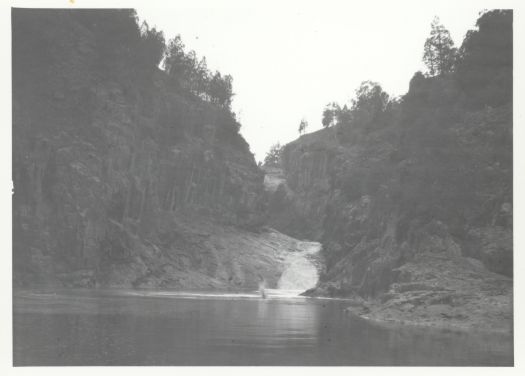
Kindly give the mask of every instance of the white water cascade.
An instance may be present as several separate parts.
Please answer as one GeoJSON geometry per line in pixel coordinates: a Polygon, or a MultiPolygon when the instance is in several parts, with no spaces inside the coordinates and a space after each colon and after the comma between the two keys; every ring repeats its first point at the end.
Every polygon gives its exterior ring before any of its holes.
{"type": "Polygon", "coordinates": [[[299,293],[316,286],[319,277],[317,268],[310,258],[321,250],[321,244],[317,242],[299,242],[297,246],[297,251],[288,253],[285,263],[287,265],[278,283],[278,289],[293,292],[299,293]]]}

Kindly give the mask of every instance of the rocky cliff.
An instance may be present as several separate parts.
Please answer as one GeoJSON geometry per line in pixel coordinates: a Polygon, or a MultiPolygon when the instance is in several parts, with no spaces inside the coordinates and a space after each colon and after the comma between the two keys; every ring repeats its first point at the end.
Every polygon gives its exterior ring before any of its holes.
{"type": "MultiPolygon", "coordinates": [[[[499,71],[491,85],[505,91],[504,97],[496,89],[489,97],[484,86],[482,96],[462,88],[460,73],[427,78],[419,73],[414,76],[407,94],[376,115],[350,112],[350,118],[331,127],[299,138],[282,149],[281,162],[286,182],[276,189],[270,201],[276,202],[272,219],[279,230],[322,241],[326,269],[317,288],[310,290],[309,295],[352,297],[363,304],[353,310],[367,317],[434,323],[445,321],[456,325],[488,325],[510,329],[512,317],[512,102],[500,100],[511,97],[512,87],[503,84],[508,65],[499,61],[494,69],[499,71]]],[[[478,66],[490,66],[490,62],[482,60],[478,66]]],[[[490,43],[482,46],[490,50],[490,43]]]]}
{"type": "Polygon", "coordinates": [[[145,286],[204,287],[256,285],[256,273],[247,273],[259,264],[261,273],[269,278],[279,271],[279,265],[267,261],[268,256],[254,254],[251,266],[231,259],[233,250],[209,243],[209,234],[223,234],[226,243],[236,234],[240,236],[251,236],[237,227],[257,228],[263,178],[245,141],[238,132],[239,125],[228,108],[211,103],[182,88],[155,66],[144,67],[128,39],[139,29],[128,11],[101,12],[93,11],[13,10],[13,253],[15,285],[116,286],[145,286]],[[186,278],[190,273],[199,278],[186,278]],[[224,229],[213,224],[221,223],[224,229]]]}
{"type": "Polygon", "coordinates": [[[436,149],[424,147],[425,157],[415,151],[399,156],[399,140],[392,136],[395,125],[366,134],[355,131],[355,141],[343,143],[342,129],[337,127],[304,136],[284,148],[282,158],[286,179],[285,185],[274,193],[271,201],[280,200],[279,213],[286,213],[288,220],[274,223],[279,230],[322,241],[326,270],[318,287],[307,293],[314,296],[338,296],[353,297],[365,304],[357,311],[368,316],[410,321],[453,322],[459,325],[492,325],[510,327],[512,308],[512,188],[511,147],[512,113],[508,106],[466,114],[462,121],[452,126],[465,155],[458,162],[457,170],[450,169],[452,161],[446,161],[453,151],[445,143],[436,149]]]}

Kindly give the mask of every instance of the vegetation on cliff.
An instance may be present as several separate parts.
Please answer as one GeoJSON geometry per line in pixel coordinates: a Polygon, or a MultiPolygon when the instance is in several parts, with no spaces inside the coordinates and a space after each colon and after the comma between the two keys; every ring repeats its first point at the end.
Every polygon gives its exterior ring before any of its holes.
{"type": "MultiPolygon", "coordinates": [[[[188,230],[193,216],[204,217],[226,224],[249,226],[259,221],[258,207],[263,191],[263,176],[239,131],[240,126],[230,108],[232,93],[230,76],[209,72],[203,58],[198,63],[194,52],[186,52],[179,36],[166,44],[162,33],[144,23],[139,25],[134,10],[53,10],[13,9],[13,252],[15,285],[132,286],[157,285],[192,287],[192,281],[178,282],[184,272],[218,279],[212,285],[237,281],[243,268],[234,268],[228,277],[220,273],[226,261],[201,237],[188,230]]],[[[195,279],[193,285],[203,284],[195,279]]]]}
{"type": "Polygon", "coordinates": [[[408,93],[400,98],[391,98],[376,82],[364,81],[349,105],[330,104],[323,112],[323,125],[327,128],[304,136],[282,148],[281,159],[287,184],[273,195],[277,212],[272,214],[275,226],[282,231],[322,241],[326,267],[321,284],[310,294],[357,296],[381,300],[380,308],[390,304],[410,310],[440,304],[441,310],[434,315],[452,315],[454,320],[462,321],[464,313],[449,313],[456,307],[471,304],[496,304],[498,312],[511,312],[512,264],[512,11],[494,10],[481,14],[476,29],[468,32],[460,48],[455,50],[451,40],[446,40],[446,46],[434,46],[438,34],[449,34],[435,21],[425,48],[426,74],[418,72],[412,77],[408,93]]]}

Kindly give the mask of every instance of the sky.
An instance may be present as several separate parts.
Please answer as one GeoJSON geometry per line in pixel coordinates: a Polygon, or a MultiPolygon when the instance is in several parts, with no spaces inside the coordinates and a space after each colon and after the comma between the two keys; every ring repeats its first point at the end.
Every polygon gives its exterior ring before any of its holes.
{"type": "Polygon", "coordinates": [[[322,112],[326,104],[333,101],[343,104],[349,103],[357,87],[364,80],[377,81],[390,95],[397,96],[406,93],[410,79],[416,71],[425,69],[422,61],[423,45],[430,32],[430,24],[434,16],[439,16],[458,47],[468,29],[473,29],[482,5],[474,1],[440,2],[412,1],[378,2],[373,0],[354,2],[331,0],[308,2],[285,1],[239,2],[233,0],[217,2],[201,1],[168,3],[170,8],[153,3],[137,7],[138,17],[162,30],[167,40],[180,34],[187,48],[195,50],[199,57],[206,56],[209,68],[233,76],[234,99],[232,107],[242,125],[241,131],[258,161],[263,160],[270,146],[278,142],[284,144],[297,138],[299,122],[304,118],[309,124],[308,132],[320,129],[322,112]]]}

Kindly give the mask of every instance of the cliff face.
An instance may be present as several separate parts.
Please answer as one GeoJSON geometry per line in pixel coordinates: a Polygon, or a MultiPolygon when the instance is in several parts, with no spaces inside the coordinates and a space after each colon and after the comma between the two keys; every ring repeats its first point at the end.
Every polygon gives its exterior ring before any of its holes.
{"type": "MultiPolygon", "coordinates": [[[[56,11],[14,10],[13,15],[13,213],[14,285],[40,284],[141,286],[161,283],[177,286],[177,273],[194,271],[215,278],[223,262],[192,230],[192,218],[205,217],[216,223],[250,226],[257,223],[263,176],[257,167],[247,144],[238,132],[239,125],[229,110],[209,103],[181,89],[156,67],[144,73],[129,62],[129,50],[119,51],[120,42],[108,49],[107,40],[97,33],[107,13],[92,11],[87,18],[85,11],[56,11]]],[[[225,285],[235,280],[234,273],[219,278],[225,285]]],[[[214,234],[220,230],[202,230],[214,234]]],[[[117,24],[110,19],[108,25],[117,24]]]]}
{"type": "MultiPolygon", "coordinates": [[[[305,237],[309,235],[322,241],[326,269],[317,288],[309,291],[309,295],[348,296],[367,303],[357,310],[360,314],[383,319],[436,322],[445,320],[460,325],[490,324],[509,329],[511,320],[512,279],[512,108],[510,104],[480,109],[469,109],[457,104],[459,90],[453,81],[441,77],[423,79],[404,97],[397,117],[389,117],[385,123],[358,123],[342,124],[304,136],[284,147],[281,157],[286,183],[274,196],[281,190],[281,208],[288,213],[300,213],[295,224],[308,217],[309,223],[301,228],[305,237]]],[[[287,233],[287,223],[281,222],[277,228],[287,233]]]]}

